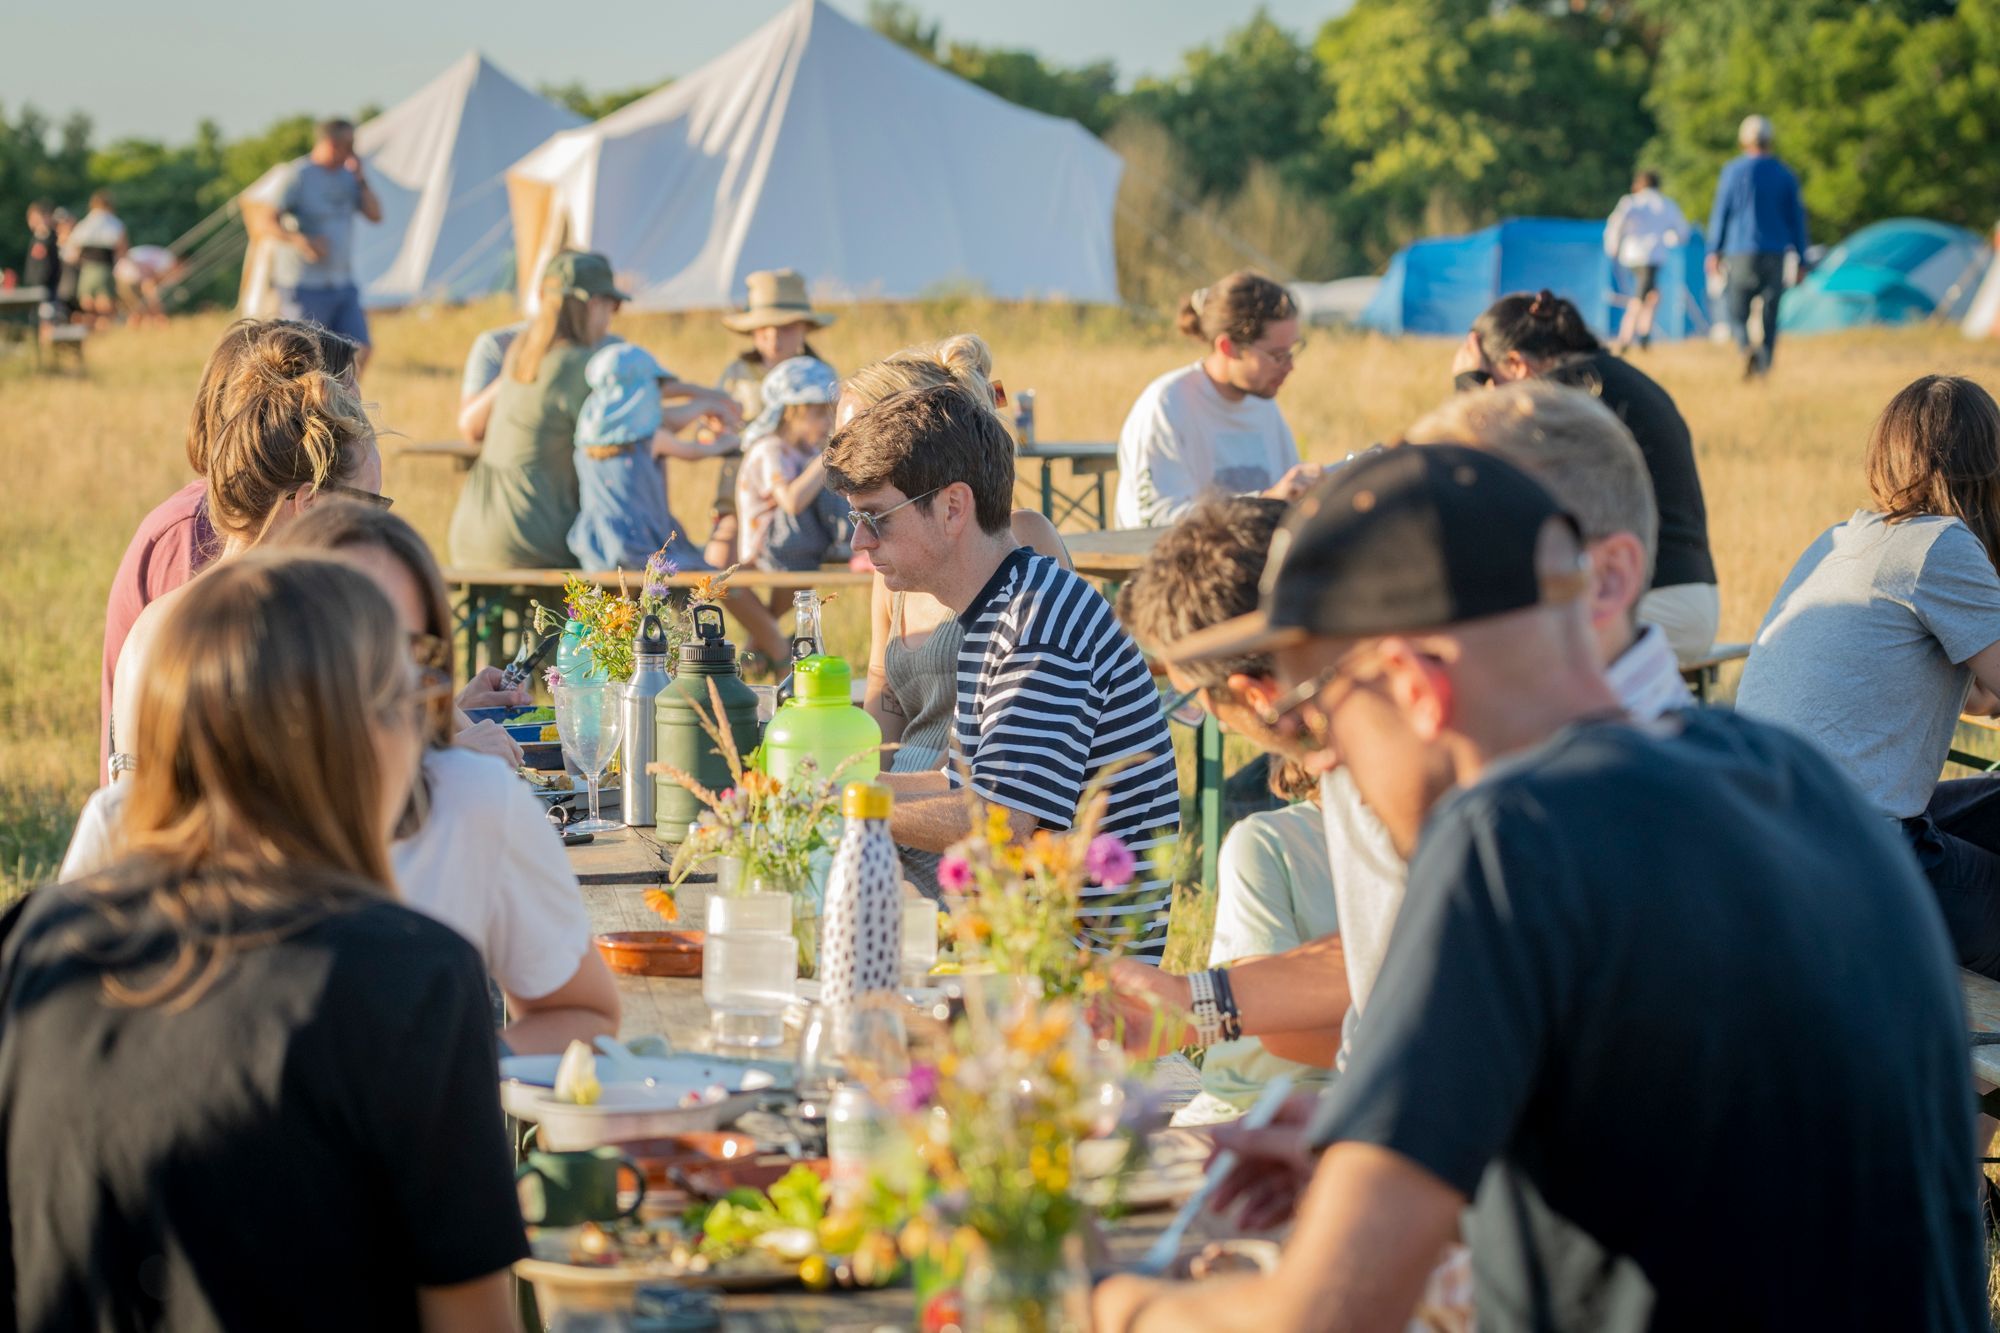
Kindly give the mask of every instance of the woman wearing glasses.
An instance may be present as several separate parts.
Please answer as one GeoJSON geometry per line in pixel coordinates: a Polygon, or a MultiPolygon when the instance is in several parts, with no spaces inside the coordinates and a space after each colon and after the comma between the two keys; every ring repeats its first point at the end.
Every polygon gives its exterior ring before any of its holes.
{"type": "MultiPolygon", "coordinates": [[[[884,742],[901,745],[889,755],[891,772],[933,772],[943,765],[956,707],[957,657],[966,632],[957,617],[927,592],[889,593],[879,575],[872,581],[871,642],[864,707],[882,728],[884,742]]],[[[834,415],[840,428],[882,399],[907,390],[956,384],[987,407],[998,407],[1005,393],[992,377],[991,351],[976,334],[959,334],[935,344],[907,349],[858,371],[843,384],[834,415]]],[[[1037,510],[1015,509],[1010,523],[1015,541],[1072,569],[1067,551],[1054,525],[1037,510]]],[[[902,851],[905,874],[927,896],[936,897],[939,854],[905,847],[902,851]]],[[[897,521],[892,510],[861,520],[885,528],[897,521]]]]}
{"type": "MultiPolygon", "coordinates": [[[[562,845],[533,795],[505,764],[453,744],[466,720],[441,696],[425,718],[426,748],[418,781],[395,829],[389,856],[404,902],[457,930],[474,945],[505,996],[514,1021],[501,1033],[509,1048],[518,1053],[557,1053],[574,1040],[616,1034],[620,1011],[614,980],[591,944],[588,917],[562,845]]],[[[449,609],[443,578],[423,538],[404,521],[378,507],[332,500],[315,506],[282,534],[273,547],[310,552],[337,552],[368,575],[388,599],[424,667],[443,676],[448,660],[449,609]]],[[[130,782],[101,789],[87,803],[61,868],[63,881],[98,872],[116,859],[130,782]]]]}
{"type": "Polygon", "coordinates": [[[353,565],[325,558],[255,553],[226,562],[190,585],[165,614],[139,684],[137,747],[150,758],[131,781],[121,854],[101,874],[29,893],[0,923],[0,1177],[14,1228],[0,1252],[9,1327],[472,1330],[513,1327],[507,1268],[526,1253],[495,1090],[495,1047],[478,956],[454,931],[394,901],[387,836],[406,808],[431,714],[449,684],[419,672],[388,599],[353,565]]]}
{"type": "Polygon", "coordinates": [[[1239,271],[1193,293],[1178,312],[1178,328],[1208,347],[1203,359],[1165,374],[1146,387],[1128,414],[1119,439],[1115,524],[1122,529],[1173,525],[1208,491],[1291,500],[1309,486],[1317,470],[1300,462],[1296,441],[1274,402],[1303,346],[1296,304],[1283,286],[1252,271],[1239,271]]]}

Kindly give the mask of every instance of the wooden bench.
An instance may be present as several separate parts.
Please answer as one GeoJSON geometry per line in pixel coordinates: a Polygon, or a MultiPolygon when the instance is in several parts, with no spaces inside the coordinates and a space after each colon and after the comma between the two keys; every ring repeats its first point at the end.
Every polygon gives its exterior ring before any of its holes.
{"type": "MultiPolygon", "coordinates": [[[[506,662],[514,653],[507,641],[506,611],[539,593],[539,600],[549,601],[548,590],[560,590],[574,576],[601,587],[627,589],[634,593],[648,580],[644,573],[593,572],[553,569],[479,569],[447,568],[442,572],[453,601],[454,637],[459,645],[466,677],[478,671],[481,646],[486,648],[488,662],[506,662]]],[[[739,571],[730,578],[730,587],[758,590],[867,587],[874,576],[842,566],[802,571],[739,571]]],[[[661,581],[674,588],[694,588],[710,575],[692,571],[669,575],[661,581]]]]}
{"type": "MultiPolygon", "coordinates": [[[[1117,449],[1116,443],[1085,442],[1073,443],[1053,442],[1022,445],[1016,454],[1020,460],[1040,465],[1039,494],[1041,512],[1057,525],[1076,515],[1094,516],[1096,529],[1108,527],[1109,509],[1108,475],[1116,471],[1117,449]],[[1078,488],[1065,492],[1056,485],[1054,463],[1068,460],[1073,485],[1078,488]]],[[[481,452],[480,446],[457,440],[402,443],[391,451],[397,459],[449,459],[458,471],[469,471],[481,452]]]]}
{"type": "MultiPolygon", "coordinates": [[[[1972,1072],[1982,1111],[2000,1119],[2000,984],[1976,973],[1961,968],[1960,979],[1972,1043],[1970,1054],[1972,1072]]],[[[1981,1144],[1981,1156],[1985,1155],[1985,1145],[1981,1144]]]]}
{"type": "Polygon", "coordinates": [[[1721,668],[1726,664],[1747,659],[1752,646],[1747,643],[1725,643],[1717,642],[1706,656],[1680,665],[1680,673],[1697,699],[1704,704],[1710,703],[1710,693],[1719,684],[1721,668]]]}

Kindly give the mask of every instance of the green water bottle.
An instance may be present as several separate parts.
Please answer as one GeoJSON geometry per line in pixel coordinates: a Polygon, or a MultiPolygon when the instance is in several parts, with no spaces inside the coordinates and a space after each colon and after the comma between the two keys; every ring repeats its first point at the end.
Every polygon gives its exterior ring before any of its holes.
{"type": "Polygon", "coordinates": [[[764,734],[763,769],[778,782],[788,781],[805,758],[814,759],[819,780],[834,779],[841,785],[872,782],[880,770],[881,729],[872,717],[851,702],[852,676],[848,663],[837,656],[813,655],[796,662],[793,672],[794,696],[776,711],[764,734]],[[842,763],[857,755],[865,756],[837,772],[842,763]]]}
{"type": "MultiPolygon", "coordinates": [[[[675,676],[654,699],[655,762],[673,765],[711,792],[721,792],[736,785],[727,759],[703,725],[704,720],[731,735],[741,761],[746,764],[760,742],[757,695],[739,676],[736,647],[723,637],[722,613],[718,607],[705,603],[696,605],[691,613],[692,633],[682,645],[675,676]],[[718,699],[723,717],[714,717],[718,699]]],[[[696,796],[672,778],[659,774],[655,780],[654,815],[659,839],[678,844],[705,808],[696,796]]]]}

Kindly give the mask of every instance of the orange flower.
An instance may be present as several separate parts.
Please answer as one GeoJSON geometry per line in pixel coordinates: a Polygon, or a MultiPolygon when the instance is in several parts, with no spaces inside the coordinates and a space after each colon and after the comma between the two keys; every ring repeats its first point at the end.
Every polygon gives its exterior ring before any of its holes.
{"type": "Polygon", "coordinates": [[[677,902],[673,894],[663,889],[656,888],[645,891],[643,898],[644,904],[664,921],[671,924],[677,921],[679,916],[677,902]]]}

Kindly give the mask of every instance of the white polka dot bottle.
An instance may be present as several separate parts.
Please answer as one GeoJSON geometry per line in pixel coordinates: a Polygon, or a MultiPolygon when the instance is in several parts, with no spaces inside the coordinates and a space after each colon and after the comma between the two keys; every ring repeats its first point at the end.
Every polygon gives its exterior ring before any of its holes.
{"type": "Polygon", "coordinates": [[[822,936],[819,963],[822,1003],[830,1008],[847,1008],[869,993],[896,990],[899,982],[902,920],[899,862],[889,828],[892,794],[886,787],[857,783],[848,785],[842,796],[846,827],[836,852],[822,911],[822,936]]]}

